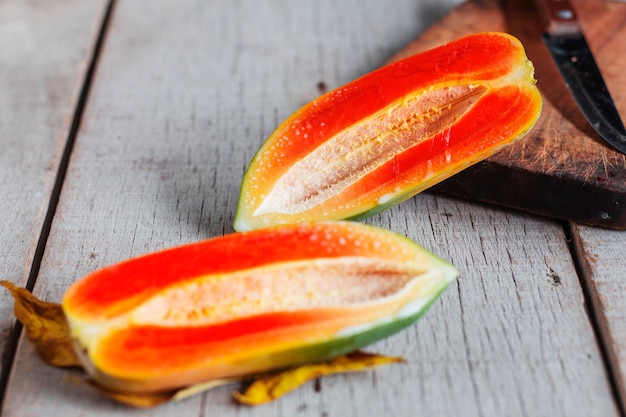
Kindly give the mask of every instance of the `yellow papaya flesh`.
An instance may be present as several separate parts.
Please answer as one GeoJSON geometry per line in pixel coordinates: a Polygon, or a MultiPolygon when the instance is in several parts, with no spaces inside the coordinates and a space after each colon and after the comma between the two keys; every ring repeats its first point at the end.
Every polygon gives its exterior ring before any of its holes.
{"type": "Polygon", "coordinates": [[[533,65],[526,56],[522,44],[511,35],[491,32],[472,35],[383,67],[314,100],[296,112],[278,127],[261,147],[249,165],[242,184],[239,205],[235,220],[235,229],[241,231],[281,224],[330,219],[362,219],[404,200],[489,156],[523,136],[538,119],[543,103],[535,85],[533,65]]]}
{"type": "Polygon", "coordinates": [[[352,222],[321,222],[280,226],[224,236],[136,258],[95,272],[74,284],[66,293],[62,305],[78,354],[85,369],[100,386],[123,392],[156,392],[210,380],[245,376],[293,365],[322,360],[352,351],[389,335],[413,323],[457,276],[455,268],[406,238],[380,228],[352,222]]]}

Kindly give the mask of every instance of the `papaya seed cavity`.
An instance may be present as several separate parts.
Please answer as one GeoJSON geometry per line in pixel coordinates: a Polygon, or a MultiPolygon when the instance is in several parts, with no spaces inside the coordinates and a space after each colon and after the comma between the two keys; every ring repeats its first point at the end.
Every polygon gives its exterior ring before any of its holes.
{"type": "Polygon", "coordinates": [[[330,138],[304,158],[293,165],[277,182],[273,188],[254,213],[255,216],[270,213],[296,214],[308,210],[340,193],[366,175],[391,160],[394,156],[448,128],[470,108],[488,88],[478,85],[460,85],[428,90],[416,96],[406,97],[330,138]]]}
{"type": "Polygon", "coordinates": [[[132,321],[137,324],[153,324],[162,326],[187,324],[196,325],[211,324],[243,317],[279,311],[307,310],[317,308],[342,307],[375,301],[394,295],[403,289],[408,282],[420,275],[419,271],[387,261],[355,257],[338,259],[334,258],[292,263],[240,271],[234,274],[209,276],[166,289],[136,308],[132,314],[132,321]]]}

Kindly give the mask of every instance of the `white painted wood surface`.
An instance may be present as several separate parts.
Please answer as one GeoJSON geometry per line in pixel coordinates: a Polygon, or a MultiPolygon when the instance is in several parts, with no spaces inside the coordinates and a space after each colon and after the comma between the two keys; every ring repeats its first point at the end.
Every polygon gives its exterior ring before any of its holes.
{"type": "Polygon", "coordinates": [[[626,251],[626,233],[621,231],[614,231],[573,225],[574,244],[578,258],[581,262],[580,269],[589,293],[590,302],[597,320],[599,331],[604,339],[609,363],[614,368],[617,387],[622,402],[626,404],[626,251]]]}
{"type": "MultiPolygon", "coordinates": [[[[398,0],[392,6],[385,0],[298,1],[217,1],[117,0],[34,290],[42,298],[58,302],[66,288],[75,280],[97,268],[150,251],[231,232],[242,172],[257,148],[279,122],[320,93],[320,86],[336,87],[382,64],[457,2],[398,0]]],[[[405,234],[459,267],[463,275],[415,326],[373,346],[369,350],[406,356],[408,363],[358,374],[332,376],[310,384],[276,402],[255,408],[236,405],[229,395],[235,387],[225,387],[176,403],[149,410],[130,410],[66,380],[63,372],[42,365],[27,342],[21,340],[0,410],[1,417],[146,415],[153,416],[458,416],[620,416],[597,338],[586,310],[583,293],[562,224],[541,218],[425,193],[367,221],[405,234]]],[[[625,337],[619,313],[624,301],[618,277],[625,270],[623,233],[573,227],[584,262],[585,277],[595,280],[607,319],[606,333],[613,342],[617,368],[623,362],[625,337]]],[[[28,242],[20,245],[3,235],[1,254],[19,266],[5,272],[24,277],[23,264],[33,255],[28,242]],[[25,252],[17,257],[9,243],[25,252]]],[[[33,165],[43,172],[60,145],[48,149],[33,138],[33,165]]],[[[34,242],[41,224],[30,225],[23,217],[18,222],[34,242]]],[[[18,183],[44,181],[45,176],[25,175],[18,183]]],[[[75,37],[92,42],[91,32],[75,37]]],[[[9,114],[20,116],[25,110],[14,109],[9,114]]],[[[3,224],[0,234],[15,227],[3,224]]],[[[59,93],[70,104],[73,96],[59,93]]]]}
{"type": "MultiPolygon", "coordinates": [[[[60,162],[83,81],[105,5],[104,1],[76,1],[52,2],[8,0],[0,2],[0,214],[0,277],[22,286],[27,284],[60,162]]],[[[15,321],[12,309],[12,301],[7,291],[0,291],[0,375],[4,375],[10,352],[9,342],[15,321]]]]}

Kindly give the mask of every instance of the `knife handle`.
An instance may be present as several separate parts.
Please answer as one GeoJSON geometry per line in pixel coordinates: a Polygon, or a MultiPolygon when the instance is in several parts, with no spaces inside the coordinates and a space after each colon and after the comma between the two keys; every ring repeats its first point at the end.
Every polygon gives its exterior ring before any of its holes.
{"type": "Polygon", "coordinates": [[[576,12],[568,0],[534,0],[543,19],[545,32],[550,35],[557,35],[580,34],[581,29],[576,12]]]}

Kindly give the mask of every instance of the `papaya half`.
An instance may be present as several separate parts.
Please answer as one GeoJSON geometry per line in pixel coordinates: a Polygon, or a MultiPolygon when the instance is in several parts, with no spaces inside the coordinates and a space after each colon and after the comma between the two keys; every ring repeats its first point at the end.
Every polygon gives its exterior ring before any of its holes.
{"type": "Polygon", "coordinates": [[[363,219],[407,199],[509,145],[529,131],[539,117],[542,101],[534,79],[534,69],[519,41],[509,34],[489,32],[468,36],[386,66],[319,97],[295,112],[272,133],[253,158],[244,176],[234,228],[241,231],[279,224],[332,219],[363,219]]]}
{"type": "Polygon", "coordinates": [[[62,304],[77,354],[84,368],[99,386],[119,392],[134,393],[157,392],[211,380],[247,376],[294,365],[324,360],[352,351],[392,334],[413,323],[457,276],[457,269],[406,238],[381,228],[353,222],[329,221],[285,225],[223,236],[135,258],[97,271],[76,282],[65,294],[62,304]]]}

